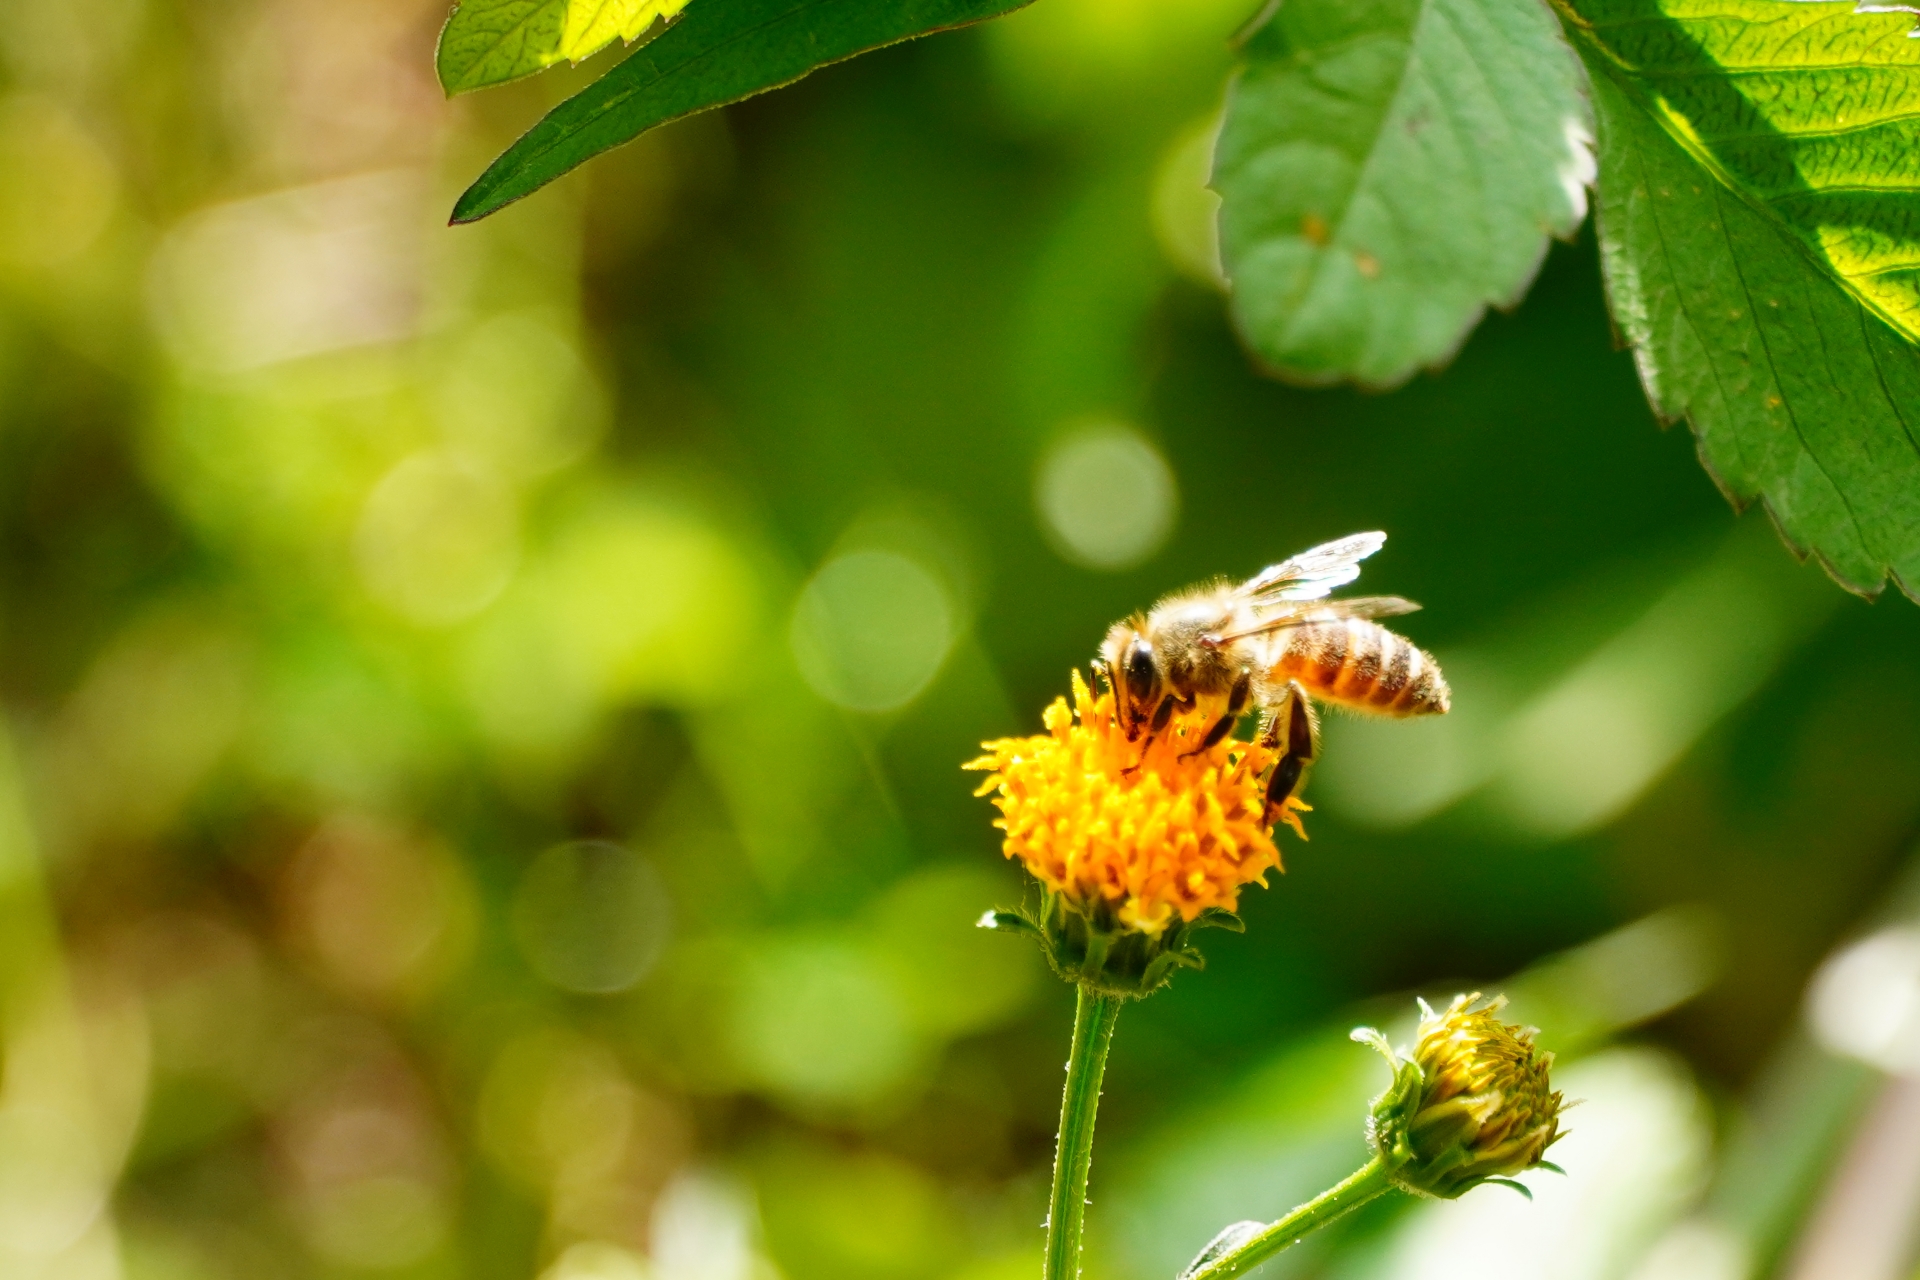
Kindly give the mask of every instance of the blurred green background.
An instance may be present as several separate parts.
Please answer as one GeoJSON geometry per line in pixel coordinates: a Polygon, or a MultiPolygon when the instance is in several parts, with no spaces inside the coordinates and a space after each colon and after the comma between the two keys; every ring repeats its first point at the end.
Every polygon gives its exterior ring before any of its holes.
{"type": "Polygon", "coordinates": [[[1920,828],[1920,615],[1907,600],[1858,601],[1785,554],[1761,512],[1734,519],[1679,429],[1658,431],[1608,328],[1591,239],[1553,249],[1526,304],[1483,324],[1448,371],[1386,396],[1289,389],[1256,376],[1223,323],[1209,237],[1208,128],[1245,0],[1047,0],[1003,23],[900,47],[648,136],[478,227],[443,228],[453,196],[519,129],[616,58],[449,105],[431,79],[439,6],[414,0],[10,0],[0,11],[0,1068],[0,1276],[70,1280],[397,1276],[572,1280],[1012,1280],[1035,1273],[1071,1000],[1023,943],[970,927],[1023,892],[959,766],[983,737],[1027,731],[1112,620],[1168,590],[1366,528],[1392,535],[1362,585],[1425,602],[1404,629],[1446,664],[1456,711],[1420,725],[1334,721],[1287,875],[1245,897],[1246,935],[1208,938],[1209,965],[1122,1018],[1094,1169],[1090,1277],[1167,1278],[1227,1221],[1274,1215],[1360,1163],[1362,1108],[1386,1073],[1345,1031],[1363,1019],[1406,1033],[1411,995],[1498,984],[1562,1055],[1573,1130],[1532,1204],[1493,1188],[1451,1205],[1386,1204],[1269,1266],[1269,1276],[1574,1278],[1906,1280],[1920,1203],[1920,896],[1906,871],[1920,828]]]}

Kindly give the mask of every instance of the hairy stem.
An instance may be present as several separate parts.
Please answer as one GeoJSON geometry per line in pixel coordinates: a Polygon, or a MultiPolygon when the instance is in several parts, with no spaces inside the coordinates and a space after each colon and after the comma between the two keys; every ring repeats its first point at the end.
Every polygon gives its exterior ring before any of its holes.
{"type": "Polygon", "coordinates": [[[1077,1280],[1095,1121],[1108,1049],[1122,999],[1080,985],[1058,1137],[1047,1233],[1044,1280],[1077,1280]]]}
{"type": "Polygon", "coordinates": [[[1221,1256],[1208,1260],[1205,1265],[1182,1273],[1180,1280],[1230,1280],[1247,1272],[1314,1231],[1378,1197],[1392,1187],[1392,1169],[1378,1155],[1344,1181],[1294,1210],[1221,1256]]]}

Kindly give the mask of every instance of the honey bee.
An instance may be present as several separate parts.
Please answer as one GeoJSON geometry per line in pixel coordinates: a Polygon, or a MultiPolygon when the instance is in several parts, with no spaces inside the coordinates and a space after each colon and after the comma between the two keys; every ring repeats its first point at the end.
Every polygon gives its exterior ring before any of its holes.
{"type": "Polygon", "coordinates": [[[1420,606],[1394,595],[1327,600],[1330,591],[1359,577],[1359,562],[1381,549],[1386,534],[1368,531],[1323,544],[1265,569],[1237,586],[1222,579],[1175,593],[1109,629],[1094,672],[1114,692],[1116,715],[1132,740],[1162,733],[1176,712],[1202,708],[1217,717],[1190,755],[1209,749],[1225,738],[1243,713],[1256,708],[1263,714],[1259,740],[1280,753],[1266,782],[1267,820],[1273,822],[1300,787],[1320,748],[1315,698],[1363,713],[1399,717],[1446,713],[1451,694],[1434,658],[1374,620],[1413,612],[1420,606]]]}

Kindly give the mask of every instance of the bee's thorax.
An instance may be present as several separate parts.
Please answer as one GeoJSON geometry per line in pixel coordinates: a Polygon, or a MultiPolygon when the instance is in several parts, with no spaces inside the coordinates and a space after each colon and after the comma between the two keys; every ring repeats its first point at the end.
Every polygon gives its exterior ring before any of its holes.
{"type": "Polygon", "coordinates": [[[1158,657],[1163,674],[1170,689],[1182,697],[1224,695],[1232,688],[1244,666],[1228,645],[1223,644],[1220,637],[1231,630],[1232,612],[1216,599],[1165,601],[1148,616],[1145,635],[1158,657]]]}

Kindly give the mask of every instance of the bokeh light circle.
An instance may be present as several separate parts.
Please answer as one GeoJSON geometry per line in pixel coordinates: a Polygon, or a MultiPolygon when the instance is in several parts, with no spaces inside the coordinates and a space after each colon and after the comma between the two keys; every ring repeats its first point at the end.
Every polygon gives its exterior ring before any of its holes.
{"type": "Polygon", "coordinates": [[[863,550],[843,554],[826,563],[802,591],[792,616],[791,641],[796,662],[809,685],[826,700],[855,711],[884,712],[904,706],[922,692],[943,664],[953,639],[953,610],[945,590],[932,574],[910,558],[891,551],[863,550]]]}
{"type": "Polygon", "coordinates": [[[401,460],[368,494],[356,532],[355,551],[362,578],[373,594],[411,620],[426,625],[447,624],[470,616],[492,602],[511,579],[520,554],[516,497],[491,468],[471,457],[429,450],[401,460]]]}
{"type": "Polygon", "coordinates": [[[851,941],[832,938],[796,938],[763,942],[741,972],[732,1028],[735,1055],[749,1077],[778,1094],[812,1105],[847,1105],[869,1101],[897,1086],[917,1063],[906,998],[873,953],[851,941]]]}
{"type": "Polygon", "coordinates": [[[623,846],[605,841],[578,841],[552,847],[533,860],[516,891],[511,914],[512,933],[524,956],[540,976],[561,989],[582,993],[612,993],[630,988],[650,971],[665,946],[671,927],[671,902],[659,874],[645,858],[623,846]]]}
{"type": "Polygon", "coordinates": [[[1808,989],[1807,1014],[1815,1039],[1831,1053],[1867,1063],[1892,1074],[1920,1073],[1920,928],[1893,925],[1842,948],[1822,965],[1808,989]]]}
{"type": "Polygon", "coordinates": [[[1157,448],[1136,430],[1116,423],[1093,423],[1078,428],[1060,440],[1041,460],[1034,494],[1043,526],[1063,556],[1086,567],[1111,571],[1137,566],[1159,550],[1174,527],[1178,504],[1177,485],[1172,470],[1157,448]]]}
{"type": "Polygon", "coordinates": [[[576,1243],[567,1248],[541,1276],[541,1280],[654,1280],[655,1274],[644,1258],[622,1246],[604,1241],[595,1240],[576,1243]]]}

